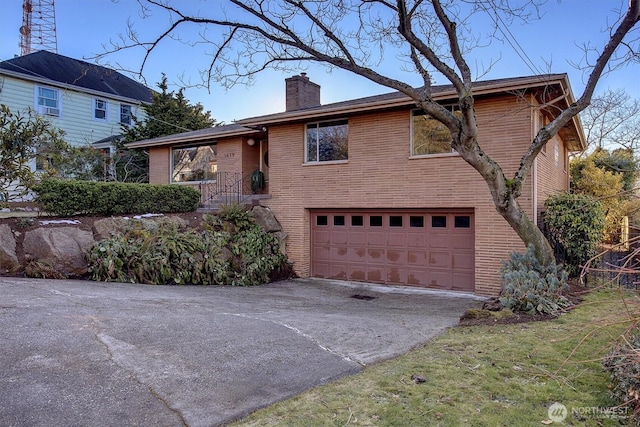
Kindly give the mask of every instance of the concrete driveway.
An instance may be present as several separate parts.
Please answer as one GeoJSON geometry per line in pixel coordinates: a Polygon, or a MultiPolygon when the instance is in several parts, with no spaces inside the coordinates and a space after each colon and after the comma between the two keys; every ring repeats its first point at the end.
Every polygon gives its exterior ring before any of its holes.
{"type": "Polygon", "coordinates": [[[213,426],[237,419],[255,410],[341,376],[357,373],[369,364],[399,355],[454,325],[467,308],[480,305],[480,301],[469,296],[310,279],[286,281],[253,288],[211,287],[164,287],[132,284],[5,278],[0,279],[0,426],[213,426]]]}

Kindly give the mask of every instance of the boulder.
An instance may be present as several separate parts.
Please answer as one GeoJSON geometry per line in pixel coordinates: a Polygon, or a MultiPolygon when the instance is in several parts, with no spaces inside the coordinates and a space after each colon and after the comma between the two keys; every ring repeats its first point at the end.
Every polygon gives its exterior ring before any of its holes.
{"type": "Polygon", "coordinates": [[[287,255],[286,246],[286,239],[288,235],[286,232],[281,231],[273,233],[273,234],[279,241],[279,249],[282,254],[286,256],[287,255]]]}
{"type": "Polygon", "coordinates": [[[21,268],[20,264],[17,257],[16,248],[16,241],[10,227],[6,224],[2,224],[0,227],[0,273],[8,273],[21,268]]]}
{"type": "Polygon", "coordinates": [[[87,264],[85,256],[95,243],[92,232],[73,227],[56,227],[52,228],[38,228],[25,233],[23,247],[26,259],[45,263],[67,277],[81,276],[87,273],[87,264]]]}
{"type": "Polygon", "coordinates": [[[111,217],[100,219],[95,221],[93,225],[96,233],[96,238],[99,240],[105,239],[111,237],[112,233],[123,232],[126,228],[129,220],[125,219],[121,217],[111,217]]]}
{"type": "Polygon", "coordinates": [[[283,230],[280,224],[273,213],[269,208],[263,206],[257,205],[252,208],[251,213],[255,219],[257,224],[261,225],[265,232],[279,232],[283,230]]]}

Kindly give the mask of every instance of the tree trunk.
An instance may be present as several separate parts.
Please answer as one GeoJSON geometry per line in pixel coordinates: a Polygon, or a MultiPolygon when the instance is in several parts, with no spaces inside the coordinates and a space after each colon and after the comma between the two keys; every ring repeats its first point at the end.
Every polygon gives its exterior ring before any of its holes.
{"type": "Polygon", "coordinates": [[[543,265],[549,265],[555,261],[554,251],[543,233],[537,225],[524,213],[515,199],[512,199],[507,202],[507,209],[496,209],[518,235],[526,246],[533,246],[536,257],[543,265]]]}

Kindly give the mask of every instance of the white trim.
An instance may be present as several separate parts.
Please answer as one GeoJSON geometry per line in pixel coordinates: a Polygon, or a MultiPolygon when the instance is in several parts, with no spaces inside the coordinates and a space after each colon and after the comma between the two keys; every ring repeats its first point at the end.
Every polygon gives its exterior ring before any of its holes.
{"type": "MultiPolygon", "coordinates": [[[[348,154],[349,150],[349,118],[338,118],[340,119],[335,119],[315,121],[309,122],[304,124],[304,154],[303,165],[321,165],[341,163],[347,163],[349,158],[348,154]],[[324,123],[341,123],[345,122],[347,129],[347,159],[340,159],[324,161],[319,160],[311,161],[308,160],[308,131],[309,126],[316,125],[315,130],[319,129],[320,125],[324,123]]],[[[316,148],[316,154],[319,159],[319,141],[317,141],[318,145],[316,148]]],[[[338,124],[335,126],[343,126],[338,124]]]]}
{"type": "Polygon", "coordinates": [[[61,117],[62,113],[62,101],[61,90],[57,88],[43,85],[34,85],[34,109],[37,114],[46,116],[51,117],[61,117]],[[50,90],[54,92],[56,96],[56,107],[41,106],[39,103],[40,95],[40,89],[45,89],[50,90]]]}
{"type": "Polygon", "coordinates": [[[98,122],[107,123],[109,122],[109,109],[110,103],[108,99],[95,97],[91,100],[93,100],[92,117],[93,120],[98,122]],[[104,118],[100,118],[96,117],[96,112],[98,109],[97,104],[99,101],[105,103],[104,108],[105,113],[105,117],[104,118]]]}

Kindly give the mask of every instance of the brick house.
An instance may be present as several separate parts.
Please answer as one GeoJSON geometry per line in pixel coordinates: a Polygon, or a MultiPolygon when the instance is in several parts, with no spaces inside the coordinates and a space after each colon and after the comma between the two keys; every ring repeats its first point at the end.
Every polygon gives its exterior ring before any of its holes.
{"type": "MultiPolygon", "coordinates": [[[[413,101],[399,92],[324,105],[320,105],[320,87],[303,74],[286,79],[286,112],[239,120],[234,124],[132,143],[128,146],[149,149],[151,182],[195,185],[203,191],[203,204],[220,196],[224,183],[236,183],[235,193],[255,194],[246,197],[272,209],[287,234],[287,254],[299,275],[470,292],[480,295],[496,295],[500,289],[497,271],[511,252],[525,249],[517,235],[496,211],[487,186],[478,173],[451,149],[449,132],[435,120],[415,109],[413,101]],[[256,170],[261,170],[259,186],[242,188],[243,177],[256,180],[256,170]]],[[[558,74],[477,82],[474,89],[480,146],[502,166],[507,176],[512,176],[537,130],[559,110],[574,100],[566,74],[558,74]]],[[[584,150],[584,137],[578,117],[549,142],[535,162],[519,202],[528,215],[538,221],[546,197],[569,188],[569,153],[584,150]]],[[[434,87],[434,98],[455,110],[456,96],[452,86],[434,87]]]]}

